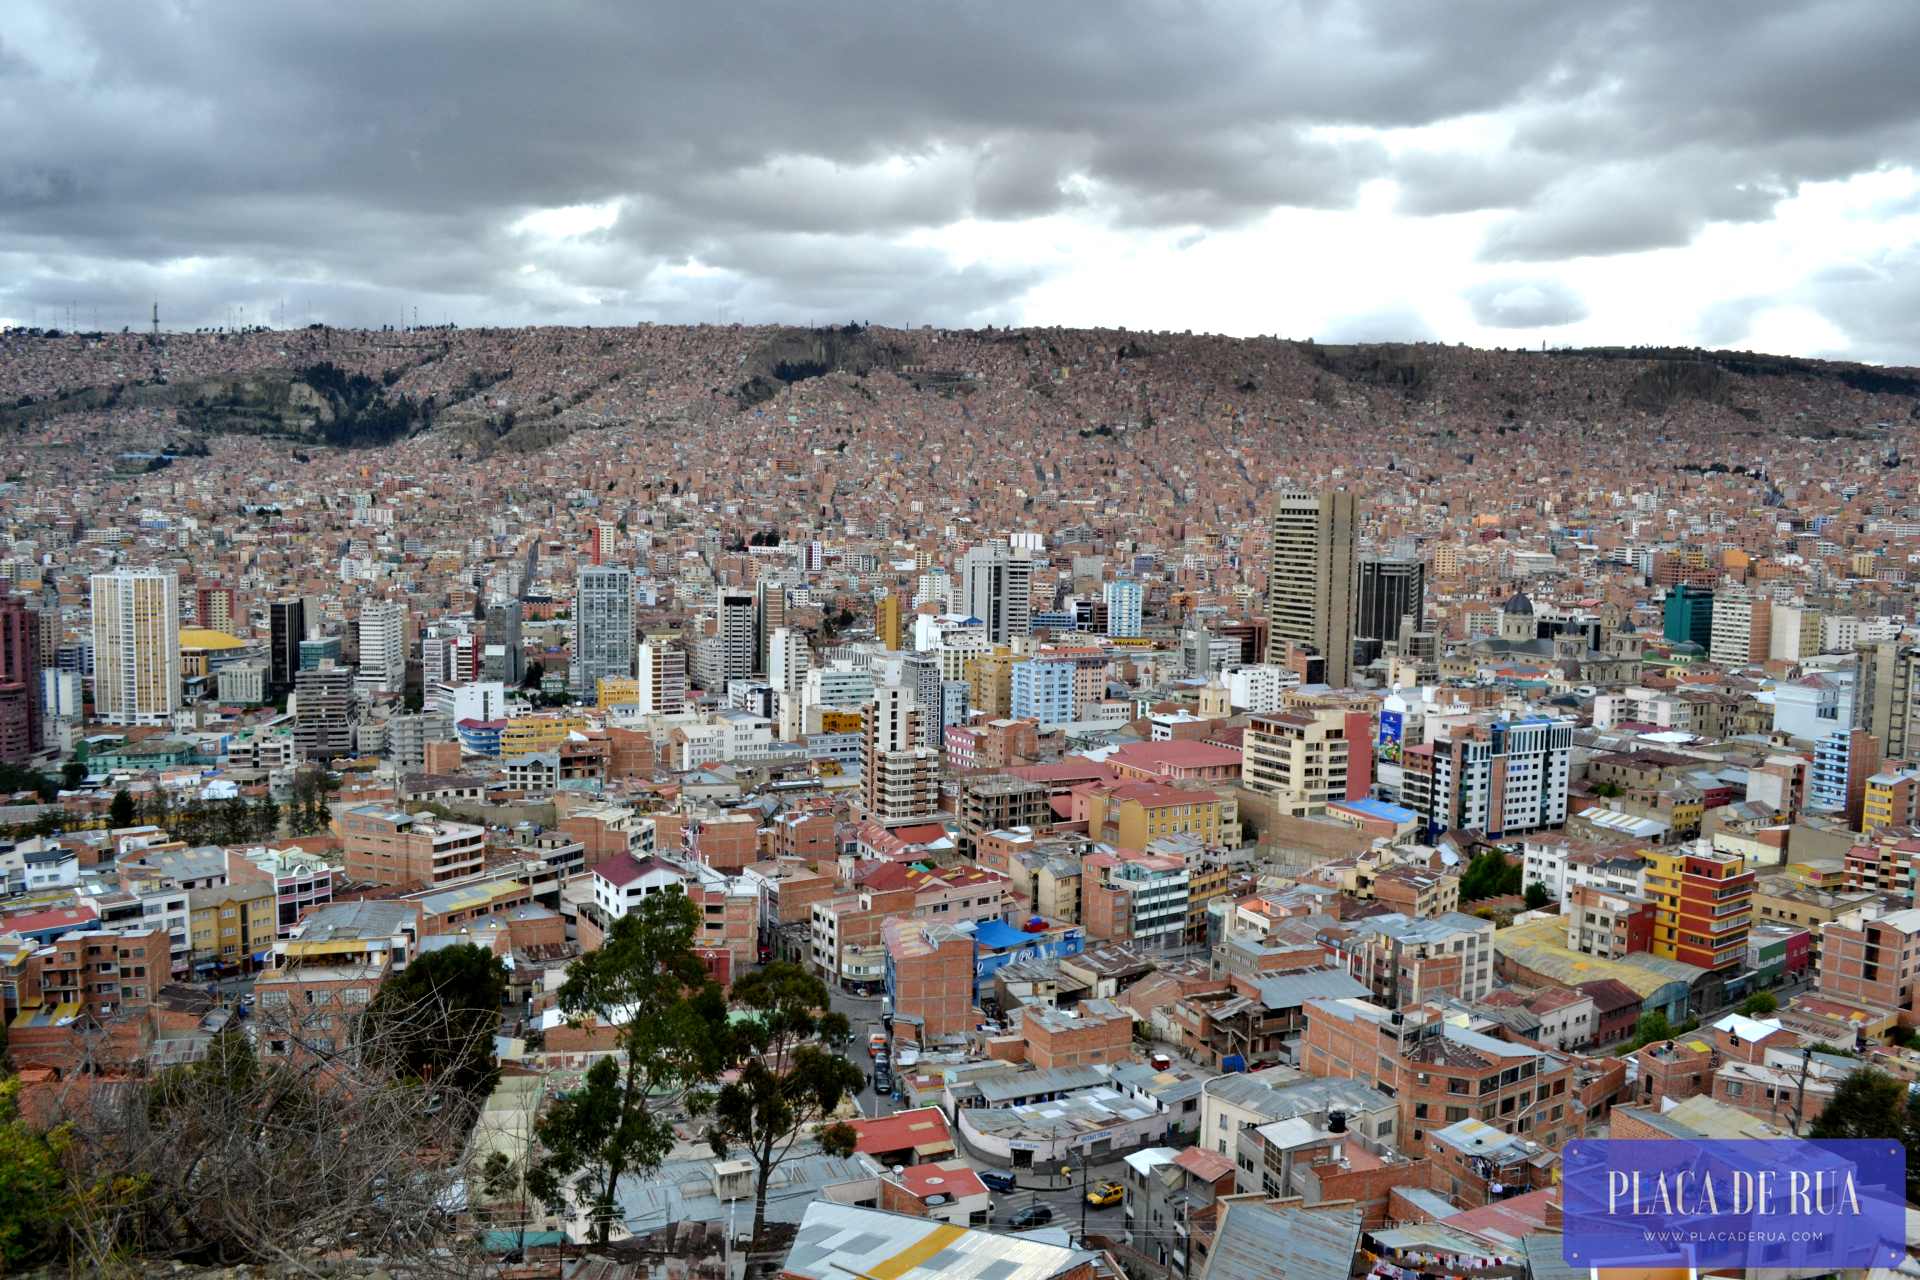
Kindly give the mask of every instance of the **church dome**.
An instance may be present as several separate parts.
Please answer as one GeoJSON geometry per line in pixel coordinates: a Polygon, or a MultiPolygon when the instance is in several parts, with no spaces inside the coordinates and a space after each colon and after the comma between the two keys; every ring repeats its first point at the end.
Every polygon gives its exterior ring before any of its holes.
{"type": "Polygon", "coordinates": [[[1533,604],[1523,592],[1517,592],[1502,605],[1502,613],[1509,615],[1517,615],[1532,616],[1534,612],[1533,604]]]}

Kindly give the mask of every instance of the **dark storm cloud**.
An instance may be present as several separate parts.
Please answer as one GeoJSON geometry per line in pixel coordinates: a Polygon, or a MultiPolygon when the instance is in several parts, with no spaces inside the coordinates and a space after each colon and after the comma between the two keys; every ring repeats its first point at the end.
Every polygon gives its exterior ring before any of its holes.
{"type": "Polygon", "coordinates": [[[586,316],[735,303],[780,315],[908,301],[933,319],[1005,314],[1038,278],[1032,269],[958,271],[911,236],[957,222],[1075,213],[1118,228],[1242,226],[1278,206],[1346,208],[1369,179],[1392,178],[1406,213],[1506,210],[1482,249],[1488,260],[1542,261],[1687,243],[1709,221],[1762,219],[1802,182],[1912,159],[1920,110],[1920,10],[1876,1],[1545,6],[1487,0],[1210,4],[1133,0],[1094,6],[775,3],[721,5],[453,0],[105,5],[13,0],[0,50],[0,117],[27,125],[0,131],[0,242],[30,268],[0,280],[0,315],[17,315],[75,282],[123,294],[142,311],[153,287],[203,308],[202,320],[295,293],[510,321],[525,308],[586,316]],[[1387,145],[1368,134],[1466,118],[1499,121],[1512,143],[1489,155],[1387,145]],[[619,200],[618,224],[580,243],[542,245],[510,229],[526,212],[619,200]]]}
{"type": "Polygon", "coordinates": [[[1576,322],[1587,317],[1588,307],[1578,293],[1555,280],[1496,280],[1470,289],[1466,295],[1475,319],[1483,325],[1499,328],[1533,328],[1557,326],[1576,322]]]}

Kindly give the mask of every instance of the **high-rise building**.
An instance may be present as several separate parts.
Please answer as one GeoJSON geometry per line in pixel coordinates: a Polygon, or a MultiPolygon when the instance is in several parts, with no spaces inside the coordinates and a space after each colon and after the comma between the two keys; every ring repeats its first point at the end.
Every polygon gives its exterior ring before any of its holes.
{"type": "Polygon", "coordinates": [[[688,686],[687,655],[684,649],[665,641],[650,640],[640,645],[638,653],[638,703],[641,714],[681,714],[687,709],[687,692],[688,686]]]}
{"type": "Polygon", "coordinates": [[[167,724],[180,705],[180,668],[178,579],[176,573],[154,569],[123,569],[91,576],[92,629],[95,654],[95,716],[112,724],[167,724]]]}
{"type": "Polygon", "coordinates": [[[294,739],[296,752],[305,760],[324,760],[351,753],[356,702],[353,672],[326,662],[318,668],[297,672],[293,695],[294,739]]]}
{"type": "Polygon", "coordinates": [[[762,569],[762,576],[755,581],[753,600],[754,657],[751,671],[770,672],[772,638],[775,631],[787,626],[788,604],[786,586],[779,576],[762,569]]]}
{"type": "Polygon", "coordinates": [[[897,593],[889,591],[876,602],[876,634],[884,648],[891,652],[903,649],[902,604],[897,593]]]}
{"type": "Polygon", "coordinates": [[[588,556],[591,564],[595,566],[611,565],[615,560],[617,555],[618,526],[614,521],[597,521],[589,531],[588,540],[588,556]]]}
{"type": "Polygon", "coordinates": [[[489,651],[497,646],[501,649],[497,670],[490,673],[490,678],[499,679],[511,688],[517,688],[524,679],[526,670],[522,634],[523,608],[519,599],[510,599],[488,606],[486,618],[486,643],[489,651]]]}
{"type": "Polygon", "coordinates": [[[1310,646],[1325,660],[1325,683],[1341,688],[1351,680],[1356,572],[1355,549],[1358,509],[1354,495],[1346,492],[1283,492],[1275,498],[1271,519],[1271,559],[1268,588],[1269,637],[1267,661],[1282,664],[1288,642],[1310,646]]]}
{"type": "Polygon", "coordinates": [[[1359,560],[1355,619],[1353,633],[1356,639],[1396,642],[1401,633],[1403,619],[1413,617],[1415,632],[1423,629],[1426,565],[1415,559],[1384,557],[1363,557],[1359,560]]]}
{"type": "Polygon", "coordinates": [[[1713,630],[1714,593],[1708,589],[1681,583],[1670,589],[1663,604],[1663,638],[1673,644],[1687,643],[1696,644],[1704,650],[1711,646],[1713,630]]]}
{"type": "Polygon", "coordinates": [[[399,601],[376,601],[361,606],[358,624],[359,664],[363,684],[369,691],[377,693],[400,693],[405,687],[407,647],[406,639],[407,607],[399,601]]]}
{"type": "MultiPolygon", "coordinates": [[[[716,595],[717,631],[722,650],[719,687],[724,687],[725,680],[746,678],[758,668],[756,634],[759,595],[721,589],[716,595]]],[[[775,592],[780,602],[779,613],[784,618],[784,593],[775,592]]]]}
{"type": "Polygon", "coordinates": [[[772,687],[783,694],[798,695],[805,682],[807,672],[810,666],[810,652],[806,632],[783,626],[773,632],[769,648],[768,677],[772,687]]]}
{"type": "Polygon", "coordinates": [[[1715,594],[1712,608],[1712,638],[1708,654],[1714,663],[1727,666],[1739,666],[1766,661],[1771,647],[1771,600],[1739,587],[1734,587],[1715,594]]]}
{"type": "Polygon", "coordinates": [[[989,643],[1008,644],[1012,638],[1031,635],[1032,579],[1034,565],[1023,550],[1017,551],[1007,543],[995,542],[973,547],[963,557],[962,574],[967,612],[985,624],[989,643]]]}
{"type": "Polygon", "coordinates": [[[634,645],[632,572],[625,567],[581,567],[577,574],[573,614],[573,635],[569,671],[569,687],[576,701],[590,702],[596,699],[599,679],[608,676],[625,677],[633,674],[634,645]]]}
{"type": "Polygon", "coordinates": [[[1106,612],[1105,634],[1110,637],[1139,637],[1142,627],[1143,593],[1139,581],[1120,579],[1105,583],[1103,592],[1106,612]]]}
{"type": "Polygon", "coordinates": [[[200,628],[232,633],[237,613],[233,588],[217,584],[212,584],[196,588],[196,621],[200,628]]]}
{"type": "Polygon", "coordinates": [[[874,698],[862,710],[863,750],[863,799],[867,816],[884,824],[898,824],[924,818],[937,809],[940,753],[925,748],[922,716],[910,690],[899,686],[884,686],[874,690],[874,698]]]}
{"type": "Polygon", "coordinates": [[[273,601],[270,605],[270,658],[269,679],[271,692],[277,696],[292,688],[296,674],[301,668],[300,644],[307,636],[304,600],[298,596],[273,601]]]}
{"type": "Polygon", "coordinates": [[[1735,969],[1744,963],[1756,881],[1756,873],[1747,869],[1742,856],[1691,846],[1644,851],[1646,896],[1654,903],[1653,954],[1718,972],[1735,969]]]}
{"type": "Polygon", "coordinates": [[[1567,816],[1572,736],[1572,723],[1544,715],[1508,720],[1474,721],[1444,725],[1422,749],[1403,753],[1402,803],[1423,817],[1429,835],[1451,830],[1478,830],[1491,839],[1564,825],[1567,816]]]}
{"type": "Polygon", "coordinates": [[[1855,712],[1857,726],[1867,729],[1879,742],[1883,759],[1902,760],[1920,753],[1920,648],[1888,641],[1861,645],[1858,649],[1855,712]]]}
{"type": "Polygon", "coordinates": [[[1011,671],[1010,714],[1015,718],[1036,720],[1043,725],[1066,723],[1075,719],[1076,708],[1075,687],[1076,664],[1069,661],[1028,660],[1016,663],[1011,671]]]}
{"type": "Polygon", "coordinates": [[[0,763],[21,763],[36,753],[42,745],[42,682],[39,659],[39,620],[37,612],[29,609],[24,598],[11,593],[10,584],[0,579],[0,763]]]}

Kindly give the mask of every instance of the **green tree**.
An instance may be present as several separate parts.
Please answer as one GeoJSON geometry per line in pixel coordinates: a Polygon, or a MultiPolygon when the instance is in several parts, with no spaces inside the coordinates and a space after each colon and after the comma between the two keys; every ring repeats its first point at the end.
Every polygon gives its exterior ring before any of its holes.
{"type": "Polygon", "coordinates": [[[1739,1007],[1739,1012],[1749,1017],[1759,1017],[1775,1012],[1778,1007],[1778,1000],[1771,992],[1761,991],[1751,994],[1739,1007]]]}
{"type": "MultiPolygon", "coordinates": [[[[1885,1139],[1911,1146],[1920,1139],[1920,1098],[1911,1093],[1906,1082],[1869,1065],[1853,1071],[1844,1079],[1808,1130],[1808,1136],[1817,1139],[1885,1139]]],[[[1906,1165],[1906,1196],[1910,1202],[1920,1199],[1920,1161],[1909,1159],[1906,1165]]]]}
{"type": "Polygon", "coordinates": [[[572,962],[557,997],[560,1008],[574,1023],[616,1027],[623,1061],[601,1056],[578,1086],[549,1105],[535,1131],[543,1153],[528,1171],[527,1186],[555,1213],[585,1208],[594,1220],[597,1239],[606,1242],[615,1212],[614,1191],[623,1174],[657,1169],[676,1141],[670,1117],[684,1106],[698,1107],[702,1092],[726,1067],[730,1045],[725,998],[693,948],[700,912],[682,893],[668,892],[645,897],[639,909],[616,921],[601,948],[572,962]]]}
{"type": "Polygon", "coordinates": [[[859,1068],[821,1045],[845,1040],[850,1033],[845,1016],[827,1010],[830,998],[823,982],[797,965],[781,960],[742,978],[733,986],[732,999],[755,1014],[739,1024],[737,1050],[742,1060],[737,1079],[723,1086],[711,1100],[710,1146],[723,1159],[737,1146],[755,1166],[754,1238],[758,1239],[764,1220],[768,1185],[773,1171],[788,1158],[800,1137],[812,1130],[817,1145],[830,1154],[851,1155],[857,1136],[851,1125],[830,1122],[844,1100],[857,1094],[865,1079],[859,1068]]]}
{"type": "Polygon", "coordinates": [[[544,663],[537,660],[527,664],[520,686],[523,689],[538,689],[545,675],[544,663]]]}
{"type": "Polygon", "coordinates": [[[131,794],[124,788],[116,790],[109,809],[109,822],[112,828],[124,828],[134,825],[136,817],[136,807],[131,794]]]}
{"type": "Polygon", "coordinates": [[[44,1135],[34,1130],[18,1113],[18,1079],[0,1080],[0,1270],[12,1273],[50,1253],[61,1235],[64,1186],[60,1157],[64,1139],[63,1128],[44,1135]]]}
{"type": "Polygon", "coordinates": [[[1488,848],[1471,860],[1461,879],[1460,893],[1463,901],[1473,901],[1520,892],[1523,869],[1519,864],[1511,864],[1499,849],[1488,848]]]}
{"type": "Polygon", "coordinates": [[[1649,1011],[1642,1014],[1636,1023],[1631,1049],[1638,1049],[1648,1044],[1672,1039],[1675,1032],[1665,1014],[1659,1011],[1649,1011]]]}
{"type": "Polygon", "coordinates": [[[493,1082],[497,1074],[493,1045],[507,988],[507,971],[498,957],[476,945],[462,944],[427,952],[382,984],[368,1011],[365,1041],[373,1045],[383,1067],[399,1078],[433,1083],[477,1099],[493,1082]]]}
{"type": "Polygon", "coordinates": [[[62,769],[61,787],[66,790],[76,790],[84,783],[89,771],[88,765],[77,757],[66,762],[62,769]]]}
{"type": "Polygon", "coordinates": [[[1553,896],[1543,883],[1536,881],[1527,885],[1525,892],[1525,902],[1528,910],[1541,910],[1550,904],[1553,896]]]}
{"type": "Polygon", "coordinates": [[[270,841],[278,835],[281,818],[281,808],[270,794],[263,794],[251,808],[249,818],[249,832],[251,840],[270,841]]]}

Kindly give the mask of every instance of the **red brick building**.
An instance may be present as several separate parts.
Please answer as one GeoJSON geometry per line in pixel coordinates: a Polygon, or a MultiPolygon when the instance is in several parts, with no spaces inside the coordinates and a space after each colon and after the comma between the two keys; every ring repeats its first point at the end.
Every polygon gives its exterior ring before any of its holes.
{"type": "Polygon", "coordinates": [[[943,925],[907,918],[893,917],[885,919],[880,931],[886,954],[886,988],[892,999],[895,1019],[919,1025],[926,1038],[963,1034],[973,1028],[973,943],[970,935],[943,925]]]}

